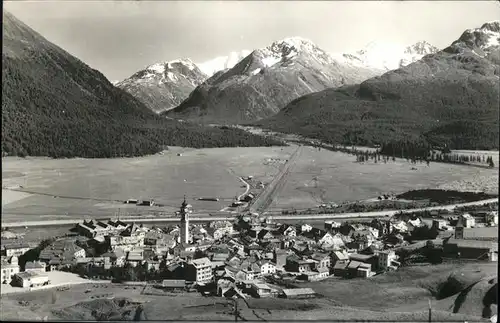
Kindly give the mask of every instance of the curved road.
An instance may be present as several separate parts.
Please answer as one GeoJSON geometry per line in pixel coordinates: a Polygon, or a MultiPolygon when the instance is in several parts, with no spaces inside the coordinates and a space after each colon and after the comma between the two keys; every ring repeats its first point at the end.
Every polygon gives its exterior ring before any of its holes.
{"type": "MultiPolygon", "coordinates": [[[[351,213],[312,214],[306,215],[279,215],[273,216],[273,220],[316,220],[339,219],[362,218],[373,218],[391,216],[400,213],[410,213],[422,211],[445,210],[452,210],[457,207],[471,206],[478,205],[497,203],[499,199],[488,199],[479,201],[457,204],[430,207],[414,209],[400,210],[392,210],[371,212],[351,213]]],[[[2,226],[11,228],[18,227],[26,227],[68,225],[83,222],[83,218],[79,219],[63,220],[35,221],[31,221],[8,223],[2,223],[2,226]]],[[[179,218],[173,217],[151,218],[143,217],[145,218],[127,218],[119,219],[123,222],[129,223],[136,222],[140,223],[159,222],[178,222],[179,218]]],[[[199,214],[193,216],[195,217],[190,217],[190,221],[195,222],[228,221],[234,220],[236,216],[214,216],[199,214]]]]}
{"type": "Polygon", "coordinates": [[[250,190],[250,184],[245,181],[242,177],[239,177],[240,181],[242,181],[246,186],[246,191],[242,194],[238,196],[238,200],[241,200],[241,198],[246,195],[247,195],[250,190]]]}

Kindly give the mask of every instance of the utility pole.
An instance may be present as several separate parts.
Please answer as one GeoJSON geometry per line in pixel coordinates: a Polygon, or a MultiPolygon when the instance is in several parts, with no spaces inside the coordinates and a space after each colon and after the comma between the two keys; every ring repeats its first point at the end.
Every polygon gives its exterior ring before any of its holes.
{"type": "Polygon", "coordinates": [[[234,301],[235,313],[234,313],[235,315],[234,320],[235,318],[235,322],[237,322],[239,312],[238,314],[238,304],[237,299],[233,299],[234,301]]]}
{"type": "Polygon", "coordinates": [[[238,314],[238,304],[237,299],[232,298],[228,300],[234,301],[233,302],[234,319],[234,322],[237,322],[239,312],[238,314]]]}
{"type": "Polygon", "coordinates": [[[431,323],[432,321],[432,310],[431,305],[431,301],[429,298],[429,302],[428,317],[428,322],[431,323]]]}

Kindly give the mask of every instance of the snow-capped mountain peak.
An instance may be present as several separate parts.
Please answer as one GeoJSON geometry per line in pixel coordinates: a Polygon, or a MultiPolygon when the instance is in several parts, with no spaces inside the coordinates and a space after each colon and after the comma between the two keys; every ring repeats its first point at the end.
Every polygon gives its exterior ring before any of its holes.
{"type": "Polygon", "coordinates": [[[152,110],[158,113],[173,108],[185,99],[194,88],[204,82],[208,76],[201,71],[190,59],[178,59],[174,60],[161,62],[150,65],[134,74],[130,77],[114,85],[119,87],[140,99],[152,110]]]}
{"type": "Polygon", "coordinates": [[[421,41],[409,46],[405,46],[393,43],[375,42],[368,43],[364,48],[353,53],[335,54],[331,54],[334,58],[342,63],[383,71],[394,70],[412,63],[420,59],[424,56],[429,54],[436,53],[439,49],[425,41],[421,41]]]}
{"type": "Polygon", "coordinates": [[[280,62],[287,62],[291,61],[296,57],[301,54],[307,55],[308,59],[316,60],[321,63],[328,64],[334,63],[331,57],[310,40],[300,37],[289,37],[273,42],[270,46],[254,51],[255,55],[259,57],[264,67],[270,67],[280,62]]]}
{"type": "Polygon", "coordinates": [[[287,54],[291,51],[310,51],[317,47],[313,42],[307,39],[300,37],[290,37],[274,42],[269,46],[267,48],[270,50],[277,53],[282,53],[287,54]]]}
{"type": "Polygon", "coordinates": [[[430,54],[436,53],[439,49],[431,44],[424,40],[425,41],[420,41],[412,45],[406,47],[404,52],[405,54],[416,55],[420,55],[424,56],[430,54]]]}
{"type": "Polygon", "coordinates": [[[160,84],[170,82],[179,82],[179,76],[181,76],[191,83],[195,84],[199,84],[200,75],[204,78],[206,77],[190,59],[176,59],[178,60],[167,61],[153,64],[148,66],[144,69],[134,74],[130,78],[118,83],[117,85],[132,80],[149,82],[152,81],[156,81],[160,84]]]}
{"type": "Polygon", "coordinates": [[[493,21],[483,24],[480,28],[468,29],[466,30],[457,41],[452,44],[453,45],[457,43],[462,43],[472,49],[477,48],[488,51],[493,48],[500,46],[500,21],[493,21]]]}
{"type": "Polygon", "coordinates": [[[252,52],[249,50],[243,50],[238,52],[236,51],[230,53],[226,56],[220,56],[205,62],[200,63],[196,64],[202,72],[210,77],[219,71],[229,69],[233,67],[244,58],[252,52]]]}
{"type": "Polygon", "coordinates": [[[153,64],[146,67],[146,70],[151,71],[158,73],[164,73],[166,69],[174,69],[180,65],[180,66],[184,66],[188,68],[189,70],[193,70],[197,67],[196,66],[190,59],[179,59],[175,60],[158,63],[153,64]]]}

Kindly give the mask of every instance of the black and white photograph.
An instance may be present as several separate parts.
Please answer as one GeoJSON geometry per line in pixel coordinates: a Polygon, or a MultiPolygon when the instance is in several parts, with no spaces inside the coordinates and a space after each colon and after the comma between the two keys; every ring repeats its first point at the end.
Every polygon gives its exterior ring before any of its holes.
{"type": "Polygon", "coordinates": [[[500,66],[500,1],[228,1],[4,0],[2,23],[2,177],[0,321],[204,321],[443,322],[498,322],[498,234],[500,66]]]}

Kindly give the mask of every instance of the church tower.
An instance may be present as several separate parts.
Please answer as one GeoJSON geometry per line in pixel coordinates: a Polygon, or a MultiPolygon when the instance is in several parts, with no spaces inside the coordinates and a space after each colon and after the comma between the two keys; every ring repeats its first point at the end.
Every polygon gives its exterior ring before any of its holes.
{"type": "Polygon", "coordinates": [[[464,239],[464,226],[463,222],[462,217],[460,217],[456,225],[455,230],[455,234],[454,238],[457,239],[464,239]]]}
{"type": "Polygon", "coordinates": [[[181,218],[180,233],[180,242],[183,243],[188,244],[190,239],[189,238],[189,215],[192,211],[190,209],[191,206],[187,204],[185,197],[184,196],[184,200],[181,206],[180,213],[181,218]]]}

